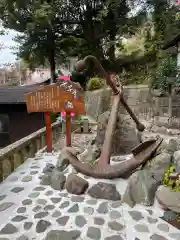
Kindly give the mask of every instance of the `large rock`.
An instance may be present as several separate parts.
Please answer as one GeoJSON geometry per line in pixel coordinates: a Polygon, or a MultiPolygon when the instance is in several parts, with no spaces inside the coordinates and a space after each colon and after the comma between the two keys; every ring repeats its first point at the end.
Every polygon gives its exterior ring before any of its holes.
{"type": "Polygon", "coordinates": [[[70,147],[66,147],[64,148],[63,148],[58,157],[57,163],[56,166],[57,167],[59,171],[64,171],[67,167],[69,164],[69,158],[70,160],[73,156],[77,156],[78,152],[75,148],[70,147]]]}
{"type": "Polygon", "coordinates": [[[139,171],[131,175],[131,176],[129,179],[128,185],[126,189],[125,193],[123,197],[123,201],[132,207],[137,203],[138,204],[142,204],[146,206],[150,206],[153,205],[154,201],[155,193],[157,189],[158,185],[158,183],[153,177],[151,173],[147,170],[141,170],[143,171],[139,171]]]}
{"type": "MultiPolygon", "coordinates": [[[[119,115],[117,121],[116,128],[113,137],[112,150],[112,154],[114,155],[125,154],[130,153],[132,149],[140,143],[140,140],[137,133],[136,128],[136,127],[133,121],[130,117],[123,115],[119,115]]],[[[98,122],[98,126],[97,130],[96,141],[95,143],[100,149],[102,145],[103,144],[109,118],[110,114],[110,112],[109,111],[100,115],[98,122]]]]}
{"type": "Polygon", "coordinates": [[[45,240],[74,240],[79,238],[81,234],[81,232],[77,230],[70,231],[58,230],[50,230],[52,231],[48,232],[45,238],[45,240]]]}
{"type": "Polygon", "coordinates": [[[100,157],[101,152],[100,148],[98,148],[94,143],[92,146],[91,142],[90,142],[85,150],[79,155],[79,159],[83,162],[85,162],[94,161],[100,157]]]}
{"type": "Polygon", "coordinates": [[[172,140],[171,138],[167,144],[167,142],[163,142],[160,146],[158,150],[160,150],[163,154],[163,152],[166,153],[172,154],[176,151],[180,150],[180,141],[179,143],[178,139],[174,138],[172,140]]]}
{"type": "Polygon", "coordinates": [[[51,183],[52,172],[51,175],[45,174],[41,176],[40,177],[41,181],[40,184],[43,185],[50,185],[51,183]]]}
{"type": "Polygon", "coordinates": [[[164,135],[168,134],[168,132],[167,128],[163,126],[161,127],[159,127],[155,125],[153,125],[151,129],[152,132],[162,134],[166,134],[164,135]]]}
{"type": "Polygon", "coordinates": [[[99,199],[105,199],[117,201],[117,200],[121,200],[121,196],[117,190],[115,185],[113,184],[106,183],[102,182],[100,182],[96,184],[91,187],[88,191],[88,193],[91,197],[99,199]]]}
{"type": "Polygon", "coordinates": [[[47,163],[43,170],[43,173],[49,176],[51,176],[53,171],[55,168],[55,166],[53,164],[49,163],[47,163]]]}
{"type": "Polygon", "coordinates": [[[59,171],[56,169],[55,168],[52,174],[51,181],[51,187],[56,190],[62,190],[64,187],[64,183],[65,185],[66,178],[63,173],[59,171]]]}
{"type": "Polygon", "coordinates": [[[164,186],[160,186],[157,191],[156,193],[156,197],[158,201],[163,207],[164,209],[168,209],[174,212],[180,213],[180,192],[174,192],[168,187],[164,186]]]}
{"type": "Polygon", "coordinates": [[[162,153],[152,159],[144,168],[145,170],[149,170],[154,178],[157,180],[155,181],[161,182],[163,178],[165,171],[169,168],[172,156],[168,153],[162,153]]]}
{"type": "Polygon", "coordinates": [[[78,176],[74,174],[70,174],[67,178],[65,186],[66,190],[70,193],[78,195],[83,194],[85,192],[89,185],[87,181],[78,176]]]}
{"type": "MultiPolygon", "coordinates": [[[[172,154],[166,149],[170,147],[169,146],[168,142],[163,140],[160,146],[158,147],[157,152],[162,153],[169,153],[172,154]]],[[[171,150],[171,152],[172,152],[172,151],[171,150]]]]}
{"type": "Polygon", "coordinates": [[[170,135],[175,136],[180,135],[180,130],[178,129],[170,129],[168,130],[169,134],[170,135]]]}
{"type": "Polygon", "coordinates": [[[50,185],[51,183],[51,179],[54,169],[55,171],[55,166],[53,164],[49,163],[47,163],[43,170],[43,173],[45,173],[38,178],[42,180],[41,181],[40,184],[43,185],[50,185]]]}
{"type": "Polygon", "coordinates": [[[174,151],[173,160],[176,172],[180,173],[180,150],[175,152],[174,151]]]}

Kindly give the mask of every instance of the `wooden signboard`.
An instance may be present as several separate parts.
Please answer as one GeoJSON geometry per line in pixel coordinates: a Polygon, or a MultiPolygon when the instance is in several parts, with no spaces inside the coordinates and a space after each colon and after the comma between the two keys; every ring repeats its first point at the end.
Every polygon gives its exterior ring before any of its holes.
{"type": "Polygon", "coordinates": [[[72,100],[72,95],[67,92],[61,91],[60,88],[53,84],[54,85],[49,85],[44,87],[37,91],[26,94],[25,95],[27,107],[28,112],[60,112],[60,104],[66,100],[72,100]]]}
{"type": "Polygon", "coordinates": [[[30,112],[63,112],[61,111],[73,112],[77,114],[85,114],[85,108],[84,99],[82,95],[76,90],[72,92],[68,91],[64,88],[59,85],[55,84],[53,84],[44,87],[37,91],[26,94],[25,95],[26,102],[27,106],[27,111],[30,112]]]}
{"type": "Polygon", "coordinates": [[[71,93],[73,97],[73,100],[67,102],[67,100],[65,104],[66,120],[66,144],[67,146],[71,146],[71,120],[70,113],[73,112],[77,114],[85,114],[85,107],[83,93],[81,86],[77,83],[75,83],[71,81],[70,80],[66,81],[62,79],[58,79],[57,81],[57,85],[60,86],[61,90],[64,91],[71,93]]]}
{"type": "Polygon", "coordinates": [[[49,85],[42,88],[31,93],[25,94],[26,103],[28,112],[45,112],[46,134],[47,152],[52,152],[51,126],[51,117],[50,112],[66,112],[66,140],[67,146],[71,146],[71,120],[70,113],[72,112],[76,114],[85,114],[85,109],[84,98],[80,86],[70,81],[66,81],[62,79],[59,79],[58,83],[49,85]]]}

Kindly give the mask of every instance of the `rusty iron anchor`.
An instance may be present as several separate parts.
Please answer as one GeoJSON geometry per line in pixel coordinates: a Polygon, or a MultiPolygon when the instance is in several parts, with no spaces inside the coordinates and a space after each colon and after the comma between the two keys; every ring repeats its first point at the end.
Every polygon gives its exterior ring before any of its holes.
{"type": "Polygon", "coordinates": [[[93,61],[100,71],[105,78],[108,85],[112,88],[113,94],[113,102],[107,128],[105,135],[105,139],[103,144],[101,153],[100,157],[93,166],[88,163],[84,163],[79,161],[79,160],[76,156],[72,156],[70,162],[77,171],[89,176],[97,178],[105,178],[109,179],[121,177],[140,166],[141,165],[146,163],[162,142],[161,137],[156,140],[151,140],[141,144],[136,148],[132,150],[133,156],[130,160],[119,163],[114,165],[110,165],[110,160],[112,144],[113,133],[116,126],[119,104],[122,103],[122,104],[130,115],[136,124],[138,131],[144,131],[145,127],[143,124],[141,124],[124,99],[122,91],[122,87],[119,89],[111,79],[97,59],[93,56],[88,56],[83,60],[79,61],[74,68],[77,71],[82,71],[86,64],[89,60],[93,61]]]}
{"type": "Polygon", "coordinates": [[[77,171],[85,175],[90,176],[95,178],[110,179],[122,177],[126,176],[126,174],[128,174],[138,167],[146,163],[162,142],[162,138],[158,138],[157,140],[153,139],[155,140],[148,142],[147,140],[145,143],[150,146],[144,149],[136,155],[133,155],[131,159],[130,160],[126,160],[117,164],[112,165],[108,164],[101,164],[100,160],[97,160],[94,165],[89,165],[91,164],[87,163],[80,162],[78,158],[70,153],[72,155],[70,159],[70,162],[77,171]]]}

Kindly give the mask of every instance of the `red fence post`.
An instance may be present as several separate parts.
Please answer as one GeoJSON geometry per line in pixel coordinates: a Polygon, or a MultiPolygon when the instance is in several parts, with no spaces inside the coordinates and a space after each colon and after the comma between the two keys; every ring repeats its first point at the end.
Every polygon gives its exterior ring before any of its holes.
{"type": "Polygon", "coordinates": [[[50,153],[52,152],[52,144],[51,129],[51,113],[49,112],[45,112],[45,116],[46,132],[46,140],[47,148],[47,152],[50,153]]]}
{"type": "Polygon", "coordinates": [[[66,112],[66,146],[69,146],[67,147],[71,146],[71,116],[69,112],[66,112]]]}

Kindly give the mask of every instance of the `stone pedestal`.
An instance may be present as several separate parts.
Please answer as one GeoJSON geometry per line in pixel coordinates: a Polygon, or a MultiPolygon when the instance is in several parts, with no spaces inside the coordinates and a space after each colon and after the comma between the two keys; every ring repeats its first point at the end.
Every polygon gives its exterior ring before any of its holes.
{"type": "MultiPolygon", "coordinates": [[[[129,116],[125,115],[119,114],[117,121],[116,128],[114,132],[113,138],[112,149],[112,155],[129,154],[133,148],[140,144],[140,140],[138,136],[138,132],[137,132],[135,123],[133,121],[129,116]]],[[[97,134],[96,137],[95,143],[100,149],[102,146],[104,141],[105,133],[106,132],[110,113],[109,111],[106,112],[100,115],[98,122],[97,134]]]]}
{"type": "Polygon", "coordinates": [[[66,131],[66,123],[64,122],[62,122],[62,133],[64,134],[66,131]]]}
{"type": "Polygon", "coordinates": [[[86,119],[84,119],[83,122],[82,126],[83,124],[83,133],[89,133],[89,121],[86,119]]]}

